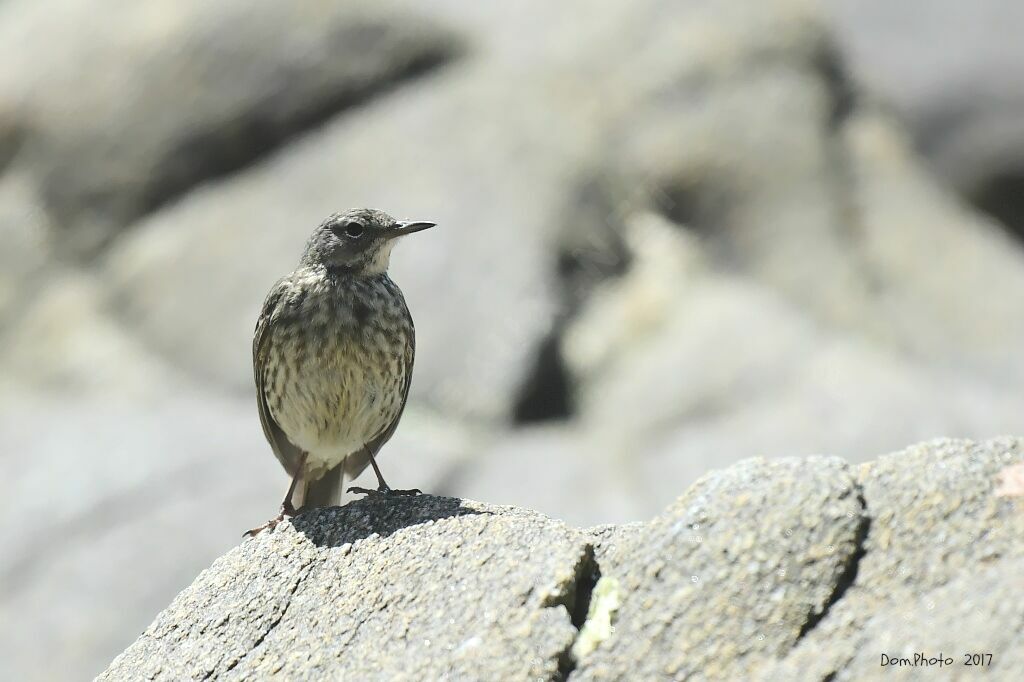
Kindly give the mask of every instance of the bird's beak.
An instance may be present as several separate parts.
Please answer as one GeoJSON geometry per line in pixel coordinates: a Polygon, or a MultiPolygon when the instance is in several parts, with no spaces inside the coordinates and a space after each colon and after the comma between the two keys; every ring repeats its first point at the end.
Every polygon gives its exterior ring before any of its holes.
{"type": "Polygon", "coordinates": [[[395,228],[391,231],[390,236],[393,238],[415,233],[435,226],[436,224],[432,222],[422,221],[401,221],[396,224],[395,228]]]}

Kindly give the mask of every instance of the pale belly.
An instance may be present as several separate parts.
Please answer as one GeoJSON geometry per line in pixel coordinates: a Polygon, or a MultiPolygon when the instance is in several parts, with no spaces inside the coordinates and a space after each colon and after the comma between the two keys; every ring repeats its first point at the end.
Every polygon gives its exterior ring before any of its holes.
{"type": "Polygon", "coordinates": [[[276,344],[268,359],[266,390],[271,413],[291,442],[308,453],[306,469],[311,478],[316,478],[343,461],[349,455],[357,452],[388,427],[401,411],[405,373],[411,370],[404,362],[404,345],[384,343],[375,335],[371,340],[336,337],[316,347],[289,337],[276,344]]]}

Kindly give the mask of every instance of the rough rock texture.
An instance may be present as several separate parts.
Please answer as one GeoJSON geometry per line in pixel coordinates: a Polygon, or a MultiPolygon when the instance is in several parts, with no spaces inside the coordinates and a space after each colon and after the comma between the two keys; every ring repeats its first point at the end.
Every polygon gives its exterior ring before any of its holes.
{"type": "Polygon", "coordinates": [[[361,500],[339,508],[311,511],[234,549],[203,572],[102,675],[100,679],[244,679],[278,674],[290,680],[343,676],[361,679],[865,679],[878,673],[880,653],[944,652],[955,656],[954,670],[967,675],[959,652],[992,652],[991,677],[1010,680],[1022,664],[1024,609],[1017,598],[1024,546],[1022,498],[996,496],[998,472],[1024,460],[1024,441],[1007,438],[980,443],[946,440],[923,444],[853,469],[837,458],[752,459],[704,477],[658,517],[648,523],[577,530],[533,512],[442,497],[361,500]]]}
{"type": "Polygon", "coordinates": [[[576,633],[572,620],[580,574],[591,560],[592,549],[585,534],[532,512],[480,505],[451,498],[422,497],[414,499],[371,500],[301,516],[293,523],[244,544],[208,568],[100,678],[114,680],[139,677],[154,679],[263,678],[276,673],[288,679],[322,679],[342,674],[359,679],[441,679],[445,677],[500,679],[555,679],[568,664],[568,651],[576,633]]]}
{"type": "Polygon", "coordinates": [[[621,599],[614,635],[577,669],[582,679],[647,679],[704,676],[722,679],[742,679],[797,642],[810,622],[820,617],[851,575],[867,522],[859,490],[841,459],[808,458],[773,461],[751,460],[701,479],[658,519],[597,554],[601,575],[617,578],[621,599]]]}
{"type": "MultiPolygon", "coordinates": [[[[920,445],[860,466],[857,476],[865,501],[869,523],[855,582],[829,614],[765,679],[791,678],[795,675],[842,680],[864,679],[878,672],[881,653],[912,657],[915,652],[953,655],[960,675],[969,676],[962,663],[962,653],[993,653],[992,670],[1007,679],[1024,664],[1019,625],[1024,615],[1019,597],[1024,530],[1024,498],[995,495],[1000,471],[1021,461],[1024,445],[1020,440],[1003,439],[985,442],[941,441],[920,445]]],[[[912,671],[901,671],[909,679],[912,671]]]]}

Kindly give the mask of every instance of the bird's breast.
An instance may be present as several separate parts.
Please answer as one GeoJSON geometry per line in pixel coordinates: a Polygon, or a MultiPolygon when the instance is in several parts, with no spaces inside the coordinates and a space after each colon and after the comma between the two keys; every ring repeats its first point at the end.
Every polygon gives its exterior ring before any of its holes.
{"type": "Polygon", "coordinates": [[[264,383],[271,414],[294,444],[310,453],[310,468],[333,466],[386,429],[402,410],[407,374],[412,370],[412,323],[400,293],[388,287],[309,287],[295,296],[274,321],[264,383]]]}

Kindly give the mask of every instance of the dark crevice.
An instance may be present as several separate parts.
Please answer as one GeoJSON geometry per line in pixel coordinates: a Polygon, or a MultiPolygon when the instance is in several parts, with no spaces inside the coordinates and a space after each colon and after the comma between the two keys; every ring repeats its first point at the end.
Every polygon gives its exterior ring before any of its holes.
{"type": "Polygon", "coordinates": [[[827,615],[832,607],[841,600],[849,588],[855,584],[861,561],[866,553],[866,543],[870,530],[871,520],[867,512],[866,502],[862,491],[858,491],[857,498],[860,508],[860,518],[855,534],[855,550],[848,558],[844,567],[837,580],[832,593],[820,612],[811,612],[801,629],[794,645],[802,639],[818,625],[827,615]]]}
{"type": "Polygon", "coordinates": [[[702,193],[691,183],[671,183],[664,186],[655,194],[654,208],[668,220],[679,226],[683,226],[699,234],[706,235],[711,232],[701,201],[702,193]]]}
{"type": "Polygon", "coordinates": [[[593,591],[601,575],[600,568],[593,555],[593,549],[591,548],[581,572],[577,577],[576,592],[573,607],[570,612],[572,622],[577,631],[583,626],[589,612],[593,591]]]}
{"type": "Polygon", "coordinates": [[[571,380],[560,349],[561,344],[562,324],[557,326],[541,343],[535,356],[534,363],[514,402],[512,416],[514,424],[521,425],[548,421],[568,419],[574,412],[574,403],[571,380]]]}
{"type": "MultiPolygon", "coordinates": [[[[574,569],[574,575],[563,591],[550,597],[543,605],[547,607],[563,606],[568,613],[572,624],[577,629],[577,637],[587,617],[594,588],[601,575],[600,568],[595,558],[593,545],[587,543],[574,569]]],[[[575,636],[567,647],[558,656],[558,675],[552,679],[558,682],[566,680],[578,665],[572,651],[576,640],[575,636]]]]}
{"type": "Polygon", "coordinates": [[[737,225],[731,213],[738,202],[730,182],[722,178],[706,177],[670,177],[664,179],[651,196],[651,208],[678,229],[695,236],[717,267],[727,271],[746,271],[750,257],[749,247],[744,242],[742,231],[735,229],[737,225]]]}
{"type": "Polygon", "coordinates": [[[814,68],[823,80],[828,92],[829,108],[826,121],[829,131],[834,132],[841,128],[854,110],[857,105],[857,92],[841,53],[836,45],[830,40],[826,40],[819,47],[814,56],[814,68]]]}
{"type": "Polygon", "coordinates": [[[551,330],[535,349],[532,362],[515,396],[511,416],[513,424],[520,425],[570,419],[576,412],[574,384],[561,352],[561,343],[564,332],[597,287],[606,281],[620,276],[628,270],[630,255],[622,238],[623,212],[628,203],[619,197],[613,180],[599,174],[581,181],[568,199],[561,215],[554,221],[558,235],[557,251],[554,263],[554,288],[557,292],[557,312],[551,330]]]}
{"type": "Polygon", "coordinates": [[[1024,165],[1001,169],[980,181],[967,197],[974,207],[1002,223],[1015,238],[1024,240],[1024,165]]]}
{"type": "Polygon", "coordinates": [[[533,362],[516,396],[512,413],[513,422],[518,425],[571,418],[575,413],[575,387],[561,352],[561,342],[564,332],[600,286],[627,273],[632,264],[632,255],[624,239],[625,222],[632,213],[649,205],[646,188],[632,193],[625,191],[630,182],[613,172],[602,169],[583,176],[569,194],[561,212],[553,221],[553,230],[557,235],[555,259],[553,263],[553,288],[557,293],[558,310],[550,333],[538,345],[533,362]]]}
{"type": "Polygon", "coordinates": [[[733,202],[722,185],[704,180],[697,181],[691,178],[669,178],[652,195],[653,209],[670,222],[705,240],[726,238],[727,211],[733,202]]]}

